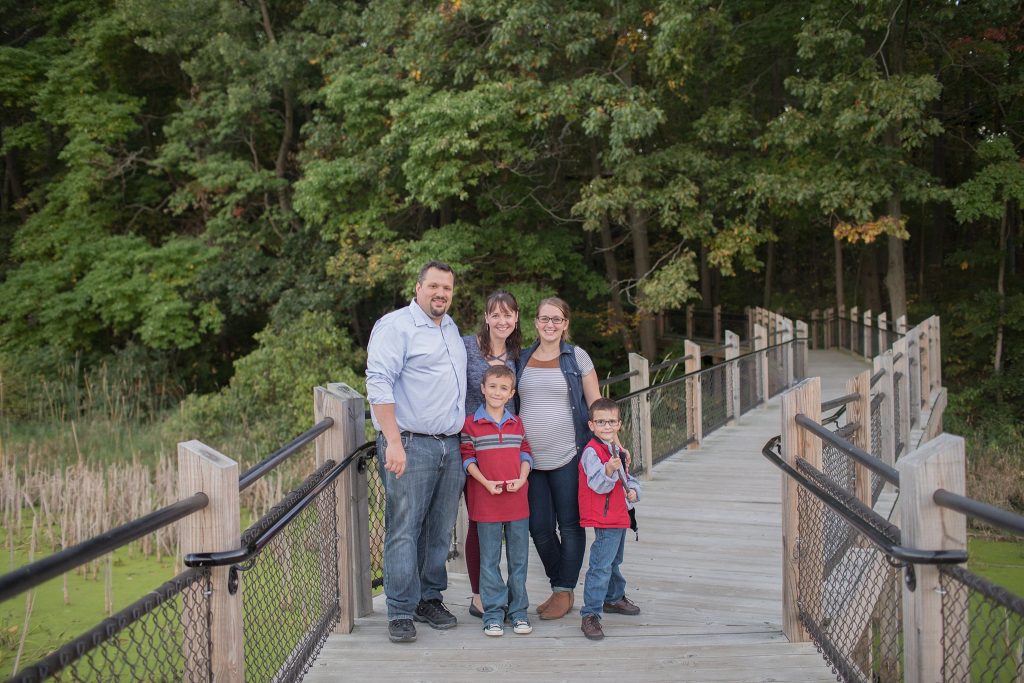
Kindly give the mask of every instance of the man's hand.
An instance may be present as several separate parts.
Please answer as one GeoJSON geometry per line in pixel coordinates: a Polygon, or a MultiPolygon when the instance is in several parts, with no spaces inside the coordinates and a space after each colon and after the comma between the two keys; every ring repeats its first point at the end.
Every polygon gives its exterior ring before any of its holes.
{"type": "Polygon", "coordinates": [[[385,452],[385,470],[393,473],[396,479],[400,478],[404,472],[406,467],[406,453],[400,438],[392,440],[388,440],[385,452]]]}
{"type": "Polygon", "coordinates": [[[615,473],[621,466],[621,462],[620,458],[614,456],[606,462],[604,467],[605,473],[608,478],[612,477],[615,473]]]}

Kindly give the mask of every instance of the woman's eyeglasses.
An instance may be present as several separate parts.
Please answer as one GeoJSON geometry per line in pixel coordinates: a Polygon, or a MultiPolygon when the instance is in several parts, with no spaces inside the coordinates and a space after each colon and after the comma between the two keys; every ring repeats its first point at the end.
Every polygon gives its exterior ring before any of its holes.
{"type": "Polygon", "coordinates": [[[535,319],[542,325],[546,325],[550,323],[557,326],[567,321],[567,318],[560,317],[539,316],[535,319]]]}
{"type": "Polygon", "coordinates": [[[598,419],[592,421],[596,426],[603,427],[617,427],[620,423],[620,419],[598,419]]]}

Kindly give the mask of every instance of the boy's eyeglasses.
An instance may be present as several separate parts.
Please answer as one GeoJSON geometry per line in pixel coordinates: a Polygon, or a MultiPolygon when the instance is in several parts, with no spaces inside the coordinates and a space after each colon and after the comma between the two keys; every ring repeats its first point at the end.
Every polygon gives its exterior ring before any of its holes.
{"type": "Polygon", "coordinates": [[[536,319],[541,325],[545,325],[550,323],[557,326],[567,321],[567,318],[559,317],[539,316],[536,319]]]}
{"type": "Polygon", "coordinates": [[[593,421],[596,426],[603,427],[615,427],[619,425],[621,421],[618,419],[598,419],[593,421]]]}

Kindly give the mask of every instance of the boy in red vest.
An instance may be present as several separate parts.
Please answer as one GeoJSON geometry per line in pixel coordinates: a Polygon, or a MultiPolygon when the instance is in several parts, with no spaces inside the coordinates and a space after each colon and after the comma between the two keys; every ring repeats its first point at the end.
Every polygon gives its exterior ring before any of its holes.
{"type": "Polygon", "coordinates": [[[581,629],[588,639],[599,640],[604,638],[601,622],[602,612],[637,615],[641,609],[625,596],[626,582],[621,573],[626,532],[630,525],[629,509],[639,498],[640,483],[623,470],[620,454],[630,454],[617,443],[616,438],[620,424],[619,406],[611,399],[600,398],[591,403],[589,427],[595,436],[584,449],[579,462],[579,490],[580,526],[594,528],[595,539],[590,549],[590,562],[585,581],[581,629]]]}
{"type": "Polygon", "coordinates": [[[533,630],[526,614],[528,603],[526,586],[529,534],[528,476],[533,462],[530,447],[526,439],[522,421],[504,407],[514,394],[515,374],[504,364],[490,367],[483,374],[481,390],[485,401],[474,414],[466,417],[461,436],[461,453],[467,477],[466,495],[469,518],[476,522],[480,545],[480,593],[484,610],[483,619],[485,636],[500,636],[504,634],[503,622],[506,614],[515,634],[528,634],[533,630]],[[503,583],[499,566],[504,537],[509,578],[503,583]]]}

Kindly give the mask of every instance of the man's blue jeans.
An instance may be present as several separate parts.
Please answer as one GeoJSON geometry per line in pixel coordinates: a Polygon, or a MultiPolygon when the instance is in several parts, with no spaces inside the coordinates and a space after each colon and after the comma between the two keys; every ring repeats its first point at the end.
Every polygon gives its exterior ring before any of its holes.
{"type": "Polygon", "coordinates": [[[554,470],[532,470],[529,475],[528,497],[530,508],[530,533],[553,590],[572,590],[577,585],[586,547],[586,534],[579,524],[578,481],[578,457],[554,470]]]}
{"type": "Polygon", "coordinates": [[[384,469],[386,441],[382,434],[378,434],[377,443],[380,473],[386,496],[384,556],[384,586],[389,620],[412,618],[418,602],[440,598],[447,587],[446,563],[461,493],[466,479],[462,469],[458,436],[437,438],[403,434],[402,439],[407,458],[405,471],[399,479],[384,469]]]}
{"type": "Polygon", "coordinates": [[[581,616],[594,615],[601,616],[604,602],[616,602],[624,596],[626,583],[620,571],[620,566],[623,560],[626,529],[615,529],[595,528],[595,539],[590,549],[589,567],[585,577],[584,596],[584,605],[580,611],[581,616]]]}
{"type": "Polygon", "coordinates": [[[526,589],[529,538],[528,519],[508,522],[476,522],[480,545],[480,593],[484,610],[483,623],[502,623],[506,606],[510,619],[524,618],[529,604],[526,589]],[[505,540],[508,582],[503,584],[500,569],[500,560],[503,535],[505,540]]]}

